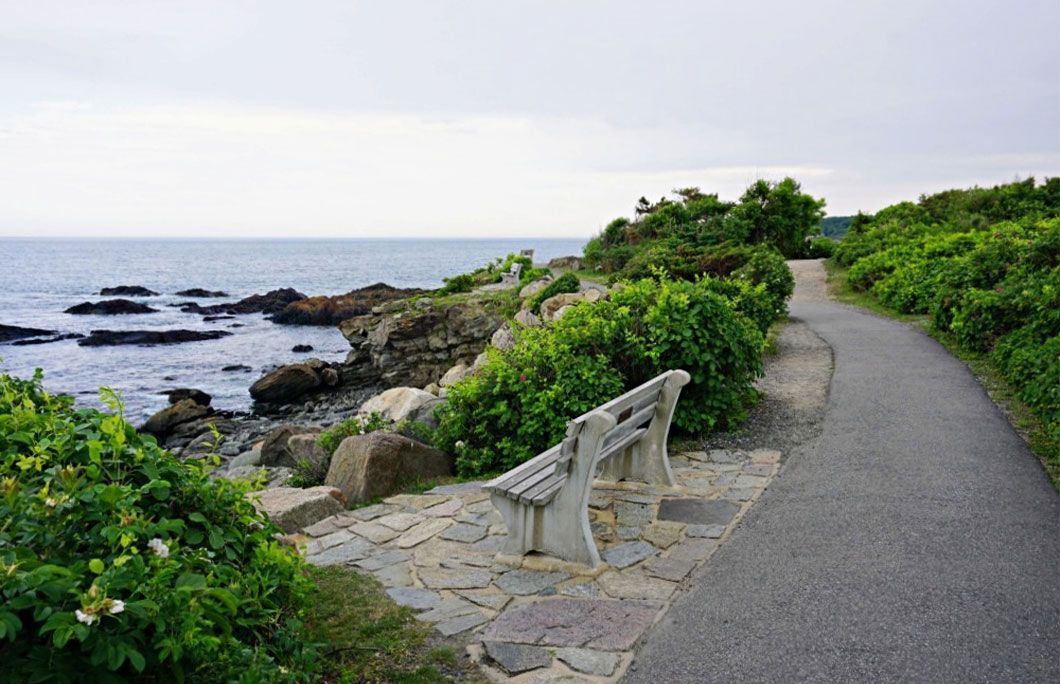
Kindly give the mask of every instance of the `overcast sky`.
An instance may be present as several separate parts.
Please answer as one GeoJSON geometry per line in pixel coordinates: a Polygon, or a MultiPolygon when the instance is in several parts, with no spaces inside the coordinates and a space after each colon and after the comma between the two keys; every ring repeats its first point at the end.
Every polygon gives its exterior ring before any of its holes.
{"type": "Polygon", "coordinates": [[[835,215],[871,211],[928,191],[1060,174],[1060,3],[1055,0],[957,0],[690,2],[561,1],[387,2],[92,1],[0,0],[0,235],[271,236],[529,236],[588,237],[617,215],[629,215],[636,200],[693,184],[732,200],[754,179],[793,176],[835,215]]]}

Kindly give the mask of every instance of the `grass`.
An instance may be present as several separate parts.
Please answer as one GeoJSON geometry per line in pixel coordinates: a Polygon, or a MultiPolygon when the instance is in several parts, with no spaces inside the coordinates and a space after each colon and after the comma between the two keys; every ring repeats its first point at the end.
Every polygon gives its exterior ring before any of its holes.
{"type": "Polygon", "coordinates": [[[330,684],[374,683],[401,684],[437,684],[454,681],[481,681],[473,665],[458,658],[452,648],[434,644],[431,627],[414,619],[412,609],[394,604],[375,579],[351,570],[335,567],[323,567],[310,570],[317,590],[306,623],[308,637],[318,643],[327,644],[321,650],[321,658],[325,663],[314,681],[330,684]]]}
{"type": "Polygon", "coordinates": [[[1060,491],[1060,441],[1051,437],[1048,432],[1030,408],[1018,398],[1016,389],[1002,374],[988,354],[968,351],[958,346],[951,337],[929,326],[929,317],[922,314],[904,314],[882,304],[868,293],[854,291],[850,286],[846,277],[847,269],[829,260],[824,260],[829,295],[839,302],[868,309],[876,313],[898,320],[917,324],[955,356],[967,365],[994,402],[1001,408],[1016,431],[1026,442],[1032,452],[1041,462],[1055,487],[1060,491]]]}

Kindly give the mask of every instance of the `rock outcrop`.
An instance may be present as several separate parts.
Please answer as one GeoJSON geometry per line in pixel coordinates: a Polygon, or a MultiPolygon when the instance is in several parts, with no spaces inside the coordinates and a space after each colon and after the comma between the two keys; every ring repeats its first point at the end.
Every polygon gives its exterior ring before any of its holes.
{"type": "Polygon", "coordinates": [[[196,331],[179,329],[166,331],[148,331],[144,330],[134,331],[92,330],[90,334],[76,342],[81,346],[142,345],[174,344],[188,342],[218,339],[233,334],[226,331],[196,331]]]}
{"type": "Polygon", "coordinates": [[[64,313],[79,315],[113,315],[136,314],[155,313],[159,310],[126,299],[115,299],[96,302],[84,302],[66,309],[64,313]]]}
{"type": "Polygon", "coordinates": [[[4,325],[0,324],[0,343],[4,343],[27,338],[55,335],[56,331],[42,329],[4,325]]]}
{"type": "Polygon", "coordinates": [[[288,533],[297,532],[319,521],[343,511],[345,507],[345,502],[340,491],[332,487],[318,486],[304,489],[289,487],[281,487],[248,493],[247,497],[252,501],[257,509],[265,513],[276,526],[288,533]]]}
{"type": "Polygon", "coordinates": [[[582,262],[580,258],[576,256],[565,256],[551,259],[548,264],[549,268],[576,270],[580,270],[582,267],[582,262]]]}
{"type": "Polygon", "coordinates": [[[211,291],[200,288],[192,288],[176,292],[174,295],[188,297],[205,298],[221,298],[231,296],[227,293],[222,291],[211,291]]]}
{"type": "Polygon", "coordinates": [[[198,389],[190,388],[179,388],[177,389],[169,390],[163,393],[167,395],[168,400],[171,405],[179,402],[185,399],[190,399],[200,406],[208,407],[212,401],[211,395],[198,389]]]}
{"type": "Polygon", "coordinates": [[[336,325],[347,319],[371,313],[373,308],[388,302],[405,298],[424,293],[422,289],[398,289],[381,282],[337,296],[315,296],[290,303],[281,311],[272,317],[273,321],[280,324],[301,325],[336,325]]]}
{"type": "Polygon", "coordinates": [[[136,286],[122,285],[117,287],[102,288],[98,294],[102,296],[108,296],[125,297],[134,296],[138,297],[143,296],[156,296],[160,294],[142,286],[136,286]]]}
{"type": "Polygon", "coordinates": [[[194,313],[204,315],[263,313],[268,316],[277,314],[292,302],[305,299],[305,295],[291,288],[283,288],[270,291],[264,295],[256,294],[232,303],[203,306],[193,302],[181,304],[181,311],[187,313],[194,313]]]}
{"type": "Polygon", "coordinates": [[[404,485],[419,480],[449,475],[452,471],[452,462],[448,455],[405,436],[383,432],[375,432],[365,435],[355,435],[344,439],[332,456],[331,462],[325,481],[326,485],[338,488],[349,502],[361,502],[395,493],[404,485]]]}
{"type": "MultiPolygon", "coordinates": [[[[424,310],[400,306],[395,310],[355,317],[342,322],[339,327],[353,348],[343,367],[344,377],[353,382],[379,382],[392,386],[422,386],[435,381],[455,363],[470,363],[486,346],[491,336],[504,320],[503,314],[487,303],[472,300],[453,304],[445,308],[434,307],[424,310]]],[[[383,306],[387,309],[400,301],[383,306]]]]}

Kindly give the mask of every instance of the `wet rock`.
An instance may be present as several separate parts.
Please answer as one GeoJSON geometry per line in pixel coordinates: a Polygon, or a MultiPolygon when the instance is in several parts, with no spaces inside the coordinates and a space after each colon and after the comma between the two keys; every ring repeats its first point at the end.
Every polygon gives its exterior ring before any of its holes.
{"type": "Polygon", "coordinates": [[[10,343],[13,346],[21,346],[43,344],[67,340],[82,339],[84,335],[76,333],[66,333],[57,335],[50,337],[40,338],[20,339],[10,343]]]}
{"type": "Polygon", "coordinates": [[[4,325],[0,324],[0,343],[9,342],[26,338],[37,337],[49,335],[55,335],[56,331],[42,329],[4,325]]]}
{"type": "Polygon", "coordinates": [[[291,350],[292,352],[299,353],[311,352],[315,348],[308,344],[298,344],[293,346],[291,350]]]}
{"type": "Polygon", "coordinates": [[[276,315],[292,302],[305,299],[305,295],[291,288],[282,288],[270,291],[263,295],[259,294],[252,295],[233,303],[203,306],[193,302],[189,302],[182,305],[181,311],[187,313],[194,313],[204,315],[261,313],[268,315],[276,315]]]}
{"type": "Polygon", "coordinates": [[[192,288],[176,292],[175,295],[179,296],[201,298],[221,298],[231,296],[227,293],[222,291],[210,291],[200,288],[192,288]]]}
{"type": "Polygon", "coordinates": [[[140,330],[136,331],[92,330],[88,336],[78,340],[78,345],[83,346],[142,345],[156,345],[171,344],[218,339],[230,335],[228,331],[196,331],[180,329],[165,331],[152,331],[140,330]]]}
{"type": "Polygon", "coordinates": [[[235,319],[235,316],[226,314],[221,315],[210,315],[204,316],[202,320],[205,322],[215,322],[221,320],[231,320],[235,319]]]}
{"type": "Polygon", "coordinates": [[[136,286],[122,285],[114,287],[104,288],[97,294],[104,296],[116,296],[120,297],[137,296],[156,296],[160,294],[142,286],[136,286]]]}
{"type": "Polygon", "coordinates": [[[220,369],[224,372],[251,372],[253,369],[249,366],[237,364],[225,366],[220,369]]]}
{"type": "Polygon", "coordinates": [[[97,302],[85,302],[66,309],[64,313],[79,315],[114,315],[154,313],[159,310],[125,299],[114,299],[97,302]]]}
{"type": "Polygon", "coordinates": [[[198,389],[188,388],[177,388],[179,389],[170,390],[163,392],[168,398],[170,405],[175,404],[185,399],[190,399],[198,405],[206,407],[210,405],[212,400],[212,396],[198,389]]]}
{"type": "Polygon", "coordinates": [[[169,434],[177,424],[189,422],[209,414],[209,409],[189,398],[181,400],[151,416],[139,430],[159,437],[169,434]]]}
{"type": "Polygon", "coordinates": [[[405,482],[443,476],[451,474],[452,464],[450,457],[445,453],[404,436],[390,433],[375,432],[367,435],[356,435],[345,438],[333,454],[325,483],[340,489],[348,501],[355,502],[364,501],[394,493],[405,482]]]}
{"type": "Polygon", "coordinates": [[[277,404],[289,403],[320,386],[321,380],[318,374],[306,364],[291,364],[282,367],[265,375],[254,383],[248,390],[255,401],[266,403],[277,404]]]}

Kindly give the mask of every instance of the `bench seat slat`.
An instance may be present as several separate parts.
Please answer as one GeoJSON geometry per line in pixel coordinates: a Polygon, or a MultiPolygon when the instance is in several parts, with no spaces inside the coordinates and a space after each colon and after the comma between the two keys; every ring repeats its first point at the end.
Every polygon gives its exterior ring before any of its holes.
{"type": "Polygon", "coordinates": [[[556,463],[560,456],[561,442],[522,464],[492,480],[482,487],[488,491],[495,491],[502,492],[512,485],[533,474],[556,463]]]}
{"type": "Polygon", "coordinates": [[[602,450],[605,450],[610,446],[620,441],[649,421],[653,418],[656,409],[654,401],[650,406],[647,406],[634,413],[627,419],[619,424],[608,433],[603,441],[602,450]]]}
{"type": "Polygon", "coordinates": [[[507,487],[504,493],[506,497],[516,500],[520,500],[523,493],[531,489],[540,482],[549,478],[557,476],[554,467],[545,467],[536,472],[519,482],[507,487]]]}
{"type": "Polygon", "coordinates": [[[598,462],[603,460],[615,454],[620,452],[641,438],[647,432],[647,428],[639,428],[601,451],[597,459],[598,462]]]}
{"type": "Polygon", "coordinates": [[[552,482],[549,486],[544,488],[539,492],[533,495],[532,500],[532,504],[536,506],[544,505],[548,503],[557,495],[564,485],[566,478],[562,478],[552,482]]]}

